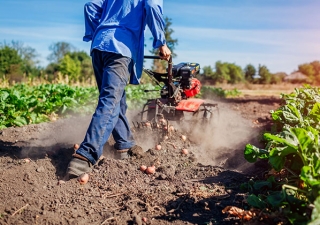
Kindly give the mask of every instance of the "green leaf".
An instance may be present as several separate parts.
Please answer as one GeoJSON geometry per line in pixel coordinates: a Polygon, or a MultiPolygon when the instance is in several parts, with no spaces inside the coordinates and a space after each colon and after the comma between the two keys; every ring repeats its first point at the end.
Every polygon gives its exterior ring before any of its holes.
{"type": "Polygon", "coordinates": [[[270,152],[270,157],[272,156],[279,157],[283,157],[297,152],[296,148],[292,148],[291,146],[287,146],[283,147],[276,147],[271,149],[270,152]]]}
{"type": "Polygon", "coordinates": [[[318,197],[317,198],[314,203],[315,208],[312,211],[311,220],[312,221],[307,224],[309,225],[319,225],[320,223],[320,196],[318,197]]]}
{"type": "Polygon", "coordinates": [[[279,109],[275,111],[271,111],[272,114],[271,115],[273,120],[276,121],[281,121],[281,116],[283,113],[283,111],[279,109]]]}
{"type": "Polygon", "coordinates": [[[292,128],[291,130],[292,132],[296,137],[299,143],[300,150],[305,151],[306,151],[313,142],[313,135],[309,132],[302,128],[292,128]]]}
{"type": "Polygon", "coordinates": [[[270,188],[272,188],[272,183],[268,181],[256,181],[253,186],[255,190],[260,190],[265,187],[270,188]]]}
{"type": "Polygon", "coordinates": [[[279,144],[283,144],[285,146],[289,146],[293,148],[297,149],[297,142],[295,138],[294,138],[290,132],[285,130],[285,131],[282,132],[282,135],[285,137],[276,136],[278,135],[273,135],[269,133],[265,133],[264,136],[264,138],[268,141],[273,141],[279,144]]]}
{"type": "Polygon", "coordinates": [[[17,117],[13,122],[14,125],[21,126],[27,125],[28,123],[26,119],[27,118],[21,117],[17,117]]]}
{"type": "Polygon", "coordinates": [[[285,120],[285,123],[294,124],[301,122],[302,116],[300,112],[297,108],[296,106],[297,104],[296,100],[295,102],[289,103],[287,103],[284,107],[283,105],[282,112],[283,116],[285,120]]]}
{"type": "Polygon", "coordinates": [[[5,102],[6,100],[10,95],[8,92],[9,91],[1,90],[0,93],[0,100],[1,102],[5,102]]]}
{"type": "Polygon", "coordinates": [[[274,156],[270,156],[269,158],[269,162],[273,168],[277,171],[279,171],[284,167],[286,159],[284,158],[286,157],[283,157],[276,155],[274,156]]]}
{"type": "Polygon", "coordinates": [[[266,202],[261,199],[255,195],[254,194],[250,194],[252,195],[248,196],[247,200],[248,204],[256,208],[261,209],[265,209],[267,205],[266,202]]]}
{"type": "Polygon", "coordinates": [[[304,182],[312,187],[313,186],[320,185],[320,178],[318,174],[314,174],[314,172],[311,166],[304,166],[301,171],[300,178],[304,182]],[[318,177],[317,178],[314,176],[318,175],[318,177]]]}
{"type": "Polygon", "coordinates": [[[278,192],[273,192],[268,195],[267,198],[267,202],[274,208],[281,206],[285,200],[285,194],[281,191],[276,191],[278,192]]]}
{"type": "Polygon", "coordinates": [[[268,152],[266,150],[262,149],[260,149],[250,144],[247,144],[244,151],[244,156],[247,161],[251,163],[256,162],[257,158],[266,159],[268,156],[268,152]]]}
{"type": "Polygon", "coordinates": [[[313,106],[311,112],[310,110],[309,116],[313,116],[319,120],[320,120],[320,103],[318,102],[316,102],[313,106]]]}

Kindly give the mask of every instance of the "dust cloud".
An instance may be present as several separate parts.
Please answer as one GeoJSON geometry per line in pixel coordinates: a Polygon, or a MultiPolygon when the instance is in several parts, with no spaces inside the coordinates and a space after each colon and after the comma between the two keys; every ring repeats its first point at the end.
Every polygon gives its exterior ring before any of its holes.
{"type": "Polygon", "coordinates": [[[90,120],[91,116],[73,116],[69,118],[60,119],[54,122],[43,123],[24,127],[27,130],[23,132],[26,136],[24,141],[23,138],[19,138],[19,140],[24,143],[20,153],[20,157],[43,158],[49,152],[54,152],[63,148],[68,148],[72,149],[75,143],[81,143],[84,137],[86,131],[89,125],[90,120]]]}
{"type": "MultiPolygon", "coordinates": [[[[185,113],[186,120],[179,124],[174,124],[180,132],[185,134],[192,144],[191,150],[195,155],[198,162],[205,165],[220,166],[229,169],[235,169],[241,171],[246,169],[252,165],[244,159],[243,152],[246,144],[250,143],[259,136],[252,127],[252,122],[245,119],[236,111],[229,108],[227,103],[209,100],[205,102],[218,103],[217,110],[214,111],[212,122],[206,126],[200,123],[194,123],[190,118],[191,116],[185,113]]],[[[135,132],[135,138],[138,144],[146,150],[150,148],[153,148],[158,141],[156,135],[148,134],[147,136],[143,133],[135,132]]],[[[138,111],[130,111],[127,118],[131,121],[140,121],[141,119],[137,117],[138,111]]]]}
{"type": "Polygon", "coordinates": [[[224,168],[241,170],[245,169],[250,165],[244,158],[243,152],[246,144],[257,138],[257,135],[251,126],[252,122],[245,119],[238,113],[232,109],[230,109],[226,103],[218,102],[218,111],[213,116],[212,122],[206,126],[197,126],[193,127],[189,134],[188,138],[198,146],[197,150],[192,152],[196,155],[198,161],[204,165],[223,166],[224,168]]]}
{"type": "MultiPolygon", "coordinates": [[[[244,159],[243,152],[245,145],[250,142],[258,136],[251,126],[252,122],[245,119],[237,112],[229,108],[227,103],[219,102],[210,100],[206,100],[207,102],[218,103],[218,111],[214,112],[212,123],[208,126],[204,126],[200,124],[194,125],[187,120],[180,125],[175,125],[181,133],[184,133],[191,142],[193,147],[190,149],[195,155],[199,163],[206,165],[220,166],[225,168],[241,170],[248,168],[248,162],[244,159]]],[[[48,152],[58,150],[62,148],[72,149],[73,144],[82,142],[91,119],[91,115],[87,116],[75,116],[64,119],[60,119],[53,123],[38,124],[33,131],[29,126],[30,135],[29,140],[25,140],[21,153],[22,157],[27,157],[34,156],[42,158],[48,152]]],[[[146,135],[145,133],[134,132],[134,136],[137,143],[145,150],[152,148],[159,142],[159,137],[155,134],[150,133],[146,135]]],[[[133,122],[138,121],[142,118],[138,117],[139,110],[128,110],[127,117],[134,131],[133,122]]],[[[107,157],[112,157],[113,153],[112,136],[105,146],[103,155],[107,157]]]]}

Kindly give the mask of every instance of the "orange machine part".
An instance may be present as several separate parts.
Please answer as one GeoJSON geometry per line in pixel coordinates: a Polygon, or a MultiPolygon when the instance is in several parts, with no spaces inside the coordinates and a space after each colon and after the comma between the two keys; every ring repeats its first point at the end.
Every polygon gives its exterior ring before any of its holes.
{"type": "Polygon", "coordinates": [[[202,103],[204,103],[204,100],[200,99],[195,99],[191,98],[193,99],[181,100],[179,103],[176,107],[175,109],[178,110],[182,111],[193,112],[197,111],[202,103]]]}
{"type": "Polygon", "coordinates": [[[199,93],[201,88],[201,84],[199,80],[195,78],[192,78],[191,83],[191,87],[189,89],[185,89],[184,92],[187,97],[192,97],[199,93]]]}

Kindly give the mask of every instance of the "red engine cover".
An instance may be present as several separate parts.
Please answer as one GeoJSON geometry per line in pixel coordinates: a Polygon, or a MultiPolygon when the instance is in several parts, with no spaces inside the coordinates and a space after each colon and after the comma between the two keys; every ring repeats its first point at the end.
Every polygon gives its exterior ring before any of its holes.
{"type": "Polygon", "coordinates": [[[190,97],[192,97],[196,95],[200,92],[201,86],[201,84],[199,80],[195,78],[192,78],[191,83],[191,87],[189,89],[185,89],[184,91],[185,95],[189,98],[190,97]]]}

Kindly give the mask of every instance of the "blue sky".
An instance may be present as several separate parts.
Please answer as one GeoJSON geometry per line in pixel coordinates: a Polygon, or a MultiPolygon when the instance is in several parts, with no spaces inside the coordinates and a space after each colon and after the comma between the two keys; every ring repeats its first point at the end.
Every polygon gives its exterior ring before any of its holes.
{"type": "MultiPolygon", "coordinates": [[[[320,59],[320,1],[315,0],[188,0],[164,0],[164,15],[172,19],[173,38],[178,38],[178,43],[175,52],[178,56],[174,59],[174,63],[187,62],[196,62],[203,66],[214,66],[215,62],[219,60],[223,62],[235,63],[243,68],[250,63],[257,67],[259,64],[267,66],[272,73],[283,71],[283,72],[290,73],[297,69],[299,64],[307,63],[320,59]]],[[[50,54],[49,47],[52,43],[60,41],[68,42],[80,50],[84,50],[89,53],[90,44],[82,41],[84,28],[83,21],[83,6],[88,0],[5,0],[1,2],[0,13],[0,41],[9,43],[13,40],[23,42],[25,46],[29,46],[37,50],[42,67],[48,64],[46,57],[50,54]]],[[[146,37],[147,43],[146,52],[151,49],[150,32],[146,30],[146,37]]]]}

